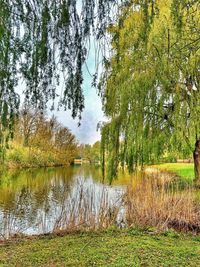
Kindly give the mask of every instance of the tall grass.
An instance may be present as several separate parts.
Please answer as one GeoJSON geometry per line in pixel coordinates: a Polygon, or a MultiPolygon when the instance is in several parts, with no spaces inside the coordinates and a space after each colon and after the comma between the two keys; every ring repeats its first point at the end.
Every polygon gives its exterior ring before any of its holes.
{"type": "Polygon", "coordinates": [[[62,209],[58,218],[55,223],[53,231],[58,232],[63,230],[68,232],[80,230],[92,230],[105,229],[113,225],[117,222],[117,218],[120,210],[122,206],[122,198],[120,197],[113,202],[111,200],[107,190],[105,188],[99,192],[95,191],[95,186],[85,189],[84,184],[79,184],[79,187],[75,194],[74,193],[68,198],[67,202],[63,202],[62,209]]]}
{"type": "Polygon", "coordinates": [[[179,184],[169,180],[169,177],[165,180],[155,176],[138,177],[140,178],[134,177],[133,181],[127,188],[125,193],[116,202],[111,203],[108,196],[108,192],[103,190],[98,200],[96,198],[96,194],[95,190],[84,191],[83,187],[79,188],[78,198],[70,198],[70,201],[63,205],[63,209],[61,214],[54,227],[54,231],[63,230],[71,231],[75,230],[84,229],[89,230],[104,229],[112,225],[121,226],[121,223],[125,223],[126,227],[154,227],[160,230],[166,230],[170,228],[173,228],[179,231],[192,231],[200,234],[200,204],[195,201],[195,190],[189,185],[183,189],[179,184]],[[119,214],[122,209],[125,210],[125,214],[119,219],[119,214]]]}
{"type": "Polygon", "coordinates": [[[126,220],[128,226],[140,226],[144,227],[149,226],[156,227],[161,230],[165,230],[169,228],[174,228],[177,230],[189,231],[193,231],[200,232],[200,205],[195,202],[194,195],[194,189],[190,186],[189,186],[183,190],[178,187],[180,185],[169,182],[168,183],[162,182],[156,177],[147,178],[139,179],[130,186],[129,186],[125,195],[126,220]]]}
{"type": "MultiPolygon", "coordinates": [[[[97,230],[105,229],[111,226],[128,227],[153,227],[162,231],[171,228],[181,231],[191,231],[196,233],[200,233],[200,202],[195,199],[196,192],[191,185],[185,188],[179,187],[179,184],[169,180],[160,179],[159,174],[142,177],[135,177],[125,190],[117,194],[112,192],[110,187],[104,185],[86,184],[80,179],[81,182],[72,190],[68,190],[68,186],[62,191],[61,202],[50,201],[55,209],[55,213],[49,213],[49,209],[40,208],[36,213],[37,220],[35,220],[35,225],[30,224],[30,227],[38,227],[38,232],[43,233],[51,231],[56,233],[65,232],[75,232],[81,230],[97,230]]],[[[14,233],[23,232],[22,226],[29,226],[29,222],[26,222],[22,225],[18,222],[19,229],[17,231],[16,219],[19,217],[13,218],[9,216],[4,219],[2,232],[6,238],[14,233]]],[[[19,203],[16,207],[23,205],[19,203]]]]}

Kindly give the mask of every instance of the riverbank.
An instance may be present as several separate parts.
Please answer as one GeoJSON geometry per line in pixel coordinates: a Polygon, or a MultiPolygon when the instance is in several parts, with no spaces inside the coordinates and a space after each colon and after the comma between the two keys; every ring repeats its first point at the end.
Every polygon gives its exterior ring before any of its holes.
{"type": "Polygon", "coordinates": [[[135,229],[125,230],[116,230],[108,229],[107,231],[101,232],[94,232],[71,234],[60,236],[51,235],[47,236],[17,239],[11,241],[0,245],[0,266],[5,266],[7,267],[16,266],[24,267],[31,266],[116,266],[167,266],[200,266],[200,240],[199,236],[185,235],[180,235],[172,231],[169,231],[162,234],[158,234],[150,230],[143,231],[135,229]]]}
{"type": "Polygon", "coordinates": [[[162,163],[164,164],[160,164],[151,166],[151,167],[159,170],[173,173],[181,178],[185,180],[192,181],[194,178],[194,163],[162,163]]]}
{"type": "Polygon", "coordinates": [[[53,150],[42,150],[38,148],[24,147],[25,146],[15,145],[13,147],[8,150],[7,150],[5,155],[4,160],[2,163],[3,169],[18,169],[31,168],[48,167],[69,166],[70,164],[73,160],[73,156],[68,153],[69,154],[60,154],[57,152],[53,150]]]}

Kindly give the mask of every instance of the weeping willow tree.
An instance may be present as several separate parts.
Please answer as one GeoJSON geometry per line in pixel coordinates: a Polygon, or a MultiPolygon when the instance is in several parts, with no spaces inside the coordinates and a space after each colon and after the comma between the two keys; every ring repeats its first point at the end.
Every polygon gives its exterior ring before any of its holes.
{"type": "MultiPolygon", "coordinates": [[[[117,23],[113,24],[108,28],[112,41],[112,55],[105,65],[105,69],[99,85],[102,96],[105,115],[110,119],[102,128],[102,156],[107,159],[107,175],[111,179],[117,175],[118,166],[127,166],[130,172],[137,166],[154,162],[168,155],[186,157],[191,156],[195,142],[200,138],[200,90],[199,86],[200,74],[200,4],[198,0],[157,0],[153,1],[147,0],[138,0],[123,9],[117,23]]],[[[200,182],[200,174],[197,178],[200,182]]]]}
{"type": "Polygon", "coordinates": [[[1,147],[3,147],[7,140],[13,133],[13,126],[14,116],[18,111],[20,103],[20,96],[15,89],[20,87],[24,94],[25,102],[24,106],[31,106],[42,110],[46,108],[46,104],[51,100],[53,109],[56,97],[59,97],[59,106],[63,106],[66,109],[71,109],[73,118],[78,117],[81,119],[81,113],[84,107],[84,97],[82,89],[83,76],[82,69],[86,59],[90,45],[90,35],[98,41],[98,47],[103,49],[105,41],[106,29],[110,23],[114,20],[121,5],[125,5],[129,1],[107,0],[56,0],[52,1],[44,0],[0,0],[0,110],[0,139],[1,147]],[[59,93],[56,89],[61,82],[63,91],[59,93]]]}

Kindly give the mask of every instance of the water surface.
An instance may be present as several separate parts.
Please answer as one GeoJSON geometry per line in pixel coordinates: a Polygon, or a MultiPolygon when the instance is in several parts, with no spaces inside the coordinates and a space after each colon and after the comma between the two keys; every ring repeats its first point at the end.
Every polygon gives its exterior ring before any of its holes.
{"type": "Polygon", "coordinates": [[[124,190],[123,182],[118,181],[118,185],[110,186],[102,182],[101,171],[99,167],[89,165],[87,166],[78,166],[58,168],[46,168],[11,171],[1,174],[0,181],[0,232],[1,236],[7,237],[11,234],[17,233],[32,234],[39,234],[51,231],[57,227],[64,227],[64,224],[72,220],[69,216],[73,212],[74,214],[83,210],[87,205],[87,209],[95,213],[101,208],[102,202],[106,202],[106,205],[111,207],[118,202],[124,190]],[[80,198],[84,199],[80,204],[80,198]]]}

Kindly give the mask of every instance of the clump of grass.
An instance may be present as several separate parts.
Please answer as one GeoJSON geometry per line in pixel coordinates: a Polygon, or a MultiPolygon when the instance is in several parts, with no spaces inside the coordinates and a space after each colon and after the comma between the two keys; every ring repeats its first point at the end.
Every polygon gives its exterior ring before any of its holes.
{"type": "Polygon", "coordinates": [[[128,187],[127,192],[125,197],[126,219],[129,226],[145,226],[155,227],[162,230],[165,230],[169,228],[174,228],[177,230],[191,231],[200,232],[200,206],[195,203],[194,197],[194,193],[192,187],[188,187],[183,190],[178,189],[178,184],[162,183],[155,177],[150,178],[138,179],[134,184],[128,187]]]}

